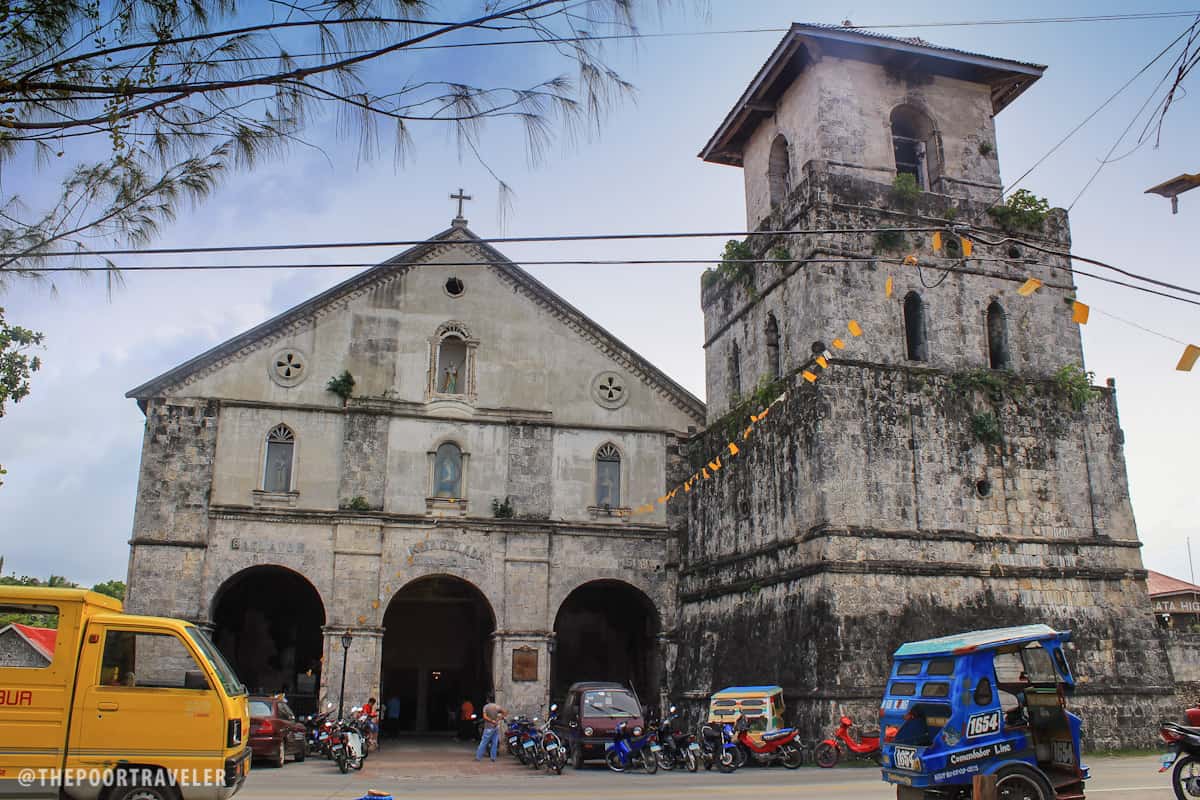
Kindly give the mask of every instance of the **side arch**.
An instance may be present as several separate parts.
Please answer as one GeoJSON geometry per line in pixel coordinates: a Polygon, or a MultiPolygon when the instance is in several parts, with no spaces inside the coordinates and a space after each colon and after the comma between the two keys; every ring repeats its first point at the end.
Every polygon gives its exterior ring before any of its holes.
{"type": "Polygon", "coordinates": [[[581,681],[612,681],[632,686],[645,703],[656,703],[662,679],[662,661],[658,641],[661,625],[661,614],[648,592],[624,580],[603,578],[584,582],[576,586],[558,602],[553,625],[555,644],[551,668],[551,697],[561,700],[570,684],[581,681]]]}
{"type": "Polygon", "coordinates": [[[285,692],[297,714],[315,711],[319,689],[323,641],[322,628],[327,620],[325,604],[316,586],[300,572],[279,564],[257,564],[243,569],[226,578],[213,595],[210,605],[214,641],[251,693],[285,692]]]}

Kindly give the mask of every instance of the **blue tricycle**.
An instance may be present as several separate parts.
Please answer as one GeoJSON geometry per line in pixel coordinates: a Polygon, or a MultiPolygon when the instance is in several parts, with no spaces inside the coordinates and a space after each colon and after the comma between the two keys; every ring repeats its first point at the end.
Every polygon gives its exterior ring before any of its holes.
{"type": "Polygon", "coordinates": [[[1062,646],[1071,636],[1042,624],[978,631],[904,644],[896,651],[880,713],[883,736],[881,759],[883,780],[897,785],[897,800],[946,800],[970,797],[974,775],[995,775],[999,797],[1005,800],[1083,800],[1088,771],[1081,761],[1081,719],[1067,710],[1067,699],[1074,689],[1074,680],[1062,646]]]}

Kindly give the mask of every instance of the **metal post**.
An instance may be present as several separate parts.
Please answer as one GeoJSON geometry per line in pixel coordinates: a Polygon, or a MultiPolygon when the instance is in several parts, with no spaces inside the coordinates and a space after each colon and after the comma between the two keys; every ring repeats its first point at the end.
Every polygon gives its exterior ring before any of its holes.
{"type": "Polygon", "coordinates": [[[1190,581],[1194,586],[1195,583],[1195,578],[1193,561],[1192,557],[1191,538],[1186,536],[1186,541],[1188,553],[1190,581]]]}
{"type": "Polygon", "coordinates": [[[341,641],[343,648],[343,666],[341,680],[341,686],[339,694],[338,719],[340,720],[344,718],[344,697],[348,656],[348,651],[352,642],[352,635],[349,630],[341,636],[341,641]]]}
{"type": "Polygon", "coordinates": [[[996,778],[995,775],[974,775],[972,781],[972,800],[994,800],[998,797],[997,792],[996,778]]]}

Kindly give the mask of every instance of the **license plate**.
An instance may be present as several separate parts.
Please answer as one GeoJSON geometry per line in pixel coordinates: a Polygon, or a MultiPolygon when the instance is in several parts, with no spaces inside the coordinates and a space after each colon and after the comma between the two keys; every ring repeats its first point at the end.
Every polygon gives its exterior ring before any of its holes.
{"type": "Polygon", "coordinates": [[[696,752],[700,752],[701,748],[699,744],[695,743],[691,743],[689,746],[689,750],[696,752]]]}
{"type": "Polygon", "coordinates": [[[547,752],[548,751],[553,751],[558,749],[558,745],[554,743],[550,743],[546,745],[547,752]]]}
{"type": "Polygon", "coordinates": [[[895,747],[893,754],[893,764],[895,768],[910,771],[914,770],[914,760],[916,756],[916,752],[913,748],[895,747]]]}
{"type": "Polygon", "coordinates": [[[656,752],[656,753],[661,751],[661,746],[656,744],[652,744],[651,746],[650,744],[650,749],[652,752],[656,752]]]}
{"type": "Polygon", "coordinates": [[[527,749],[533,749],[535,746],[534,742],[530,741],[526,741],[523,746],[527,749]]]}

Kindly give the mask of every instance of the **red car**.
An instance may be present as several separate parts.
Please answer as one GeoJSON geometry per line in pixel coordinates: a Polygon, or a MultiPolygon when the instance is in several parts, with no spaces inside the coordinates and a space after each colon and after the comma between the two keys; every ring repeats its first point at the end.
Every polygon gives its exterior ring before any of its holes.
{"type": "Polygon", "coordinates": [[[248,742],[254,757],[268,760],[273,766],[282,767],[290,754],[298,762],[304,761],[306,756],[306,730],[304,725],[298,721],[286,702],[281,697],[249,697],[250,734],[248,742]]]}

